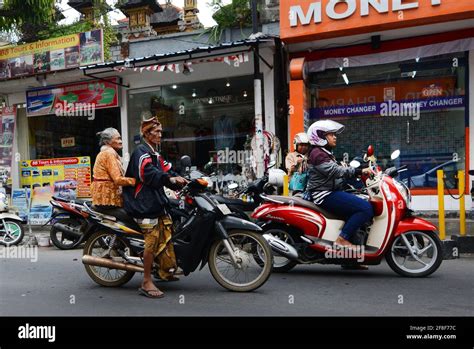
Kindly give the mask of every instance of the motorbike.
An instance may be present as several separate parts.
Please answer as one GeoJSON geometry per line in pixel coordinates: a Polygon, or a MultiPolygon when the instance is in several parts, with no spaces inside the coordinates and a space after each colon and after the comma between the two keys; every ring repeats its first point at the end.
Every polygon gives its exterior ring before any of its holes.
{"type": "Polygon", "coordinates": [[[9,211],[8,199],[4,192],[0,192],[0,245],[9,246],[13,245],[17,245],[23,240],[24,236],[24,229],[22,224],[27,223],[17,215],[9,211]]]}
{"type": "MultiPolygon", "coordinates": [[[[278,240],[272,236],[262,237],[262,229],[254,223],[232,216],[228,207],[224,204],[219,204],[206,189],[208,184],[204,179],[192,179],[180,192],[181,198],[192,208],[188,217],[178,224],[173,234],[172,239],[178,266],[186,277],[200,266],[200,270],[208,264],[211,275],[223,287],[231,291],[242,292],[252,291],[262,286],[268,279],[272,270],[273,254],[267,240],[278,240]]],[[[134,220],[121,209],[116,209],[110,212],[98,212],[89,207],[89,212],[100,228],[86,239],[82,261],[89,276],[99,285],[113,287],[122,285],[129,281],[136,272],[143,272],[143,259],[144,243],[140,228],[134,220]]],[[[152,270],[153,275],[157,277],[159,267],[155,261],[152,270]]]]}
{"type": "MultiPolygon", "coordinates": [[[[326,211],[312,202],[299,197],[263,196],[264,203],[255,210],[252,216],[267,234],[272,234],[292,246],[288,250],[275,257],[274,272],[287,272],[299,264],[309,264],[372,265],[380,264],[384,257],[391,269],[400,275],[408,277],[425,277],[436,271],[442,263],[443,256],[441,242],[436,232],[436,226],[425,220],[415,217],[409,208],[411,197],[408,187],[396,179],[397,175],[405,169],[392,167],[383,172],[376,162],[371,145],[363,159],[373,171],[375,175],[362,177],[366,189],[359,192],[359,196],[367,199],[373,207],[375,215],[372,222],[359,230],[356,235],[358,240],[356,249],[343,247],[334,244],[345,222],[343,218],[326,211]]],[[[401,154],[397,151],[391,155],[392,161],[401,154]]],[[[351,166],[356,167],[361,164],[351,162],[351,166]]]]}
{"type": "Polygon", "coordinates": [[[53,221],[50,231],[50,238],[54,246],[62,250],[67,250],[75,248],[85,241],[83,240],[87,234],[95,225],[88,219],[90,215],[84,205],[89,201],[76,199],[71,201],[58,197],[53,197],[50,201],[53,208],[53,213],[50,220],[44,224],[46,225],[53,221]]]}

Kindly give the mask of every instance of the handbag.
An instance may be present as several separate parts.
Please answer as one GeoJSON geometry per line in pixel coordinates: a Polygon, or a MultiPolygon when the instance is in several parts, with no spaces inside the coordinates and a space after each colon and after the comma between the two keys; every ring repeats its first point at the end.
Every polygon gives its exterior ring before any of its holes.
{"type": "Polygon", "coordinates": [[[289,185],[289,190],[294,191],[305,191],[308,179],[309,176],[307,172],[295,172],[291,178],[289,185]]]}

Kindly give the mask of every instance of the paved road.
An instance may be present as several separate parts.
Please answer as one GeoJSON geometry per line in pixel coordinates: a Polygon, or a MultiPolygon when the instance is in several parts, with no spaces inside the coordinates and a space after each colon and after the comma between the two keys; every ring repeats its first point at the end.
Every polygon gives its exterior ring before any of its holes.
{"type": "Polygon", "coordinates": [[[187,316],[210,315],[226,316],[230,315],[247,316],[265,315],[272,316],[390,316],[474,316],[474,258],[466,258],[444,261],[440,269],[430,277],[422,279],[410,279],[397,276],[386,264],[371,267],[369,271],[343,271],[337,266],[300,266],[286,274],[273,274],[263,287],[252,293],[243,294],[228,292],[216,283],[207,269],[194,273],[178,282],[159,284],[166,295],[164,299],[149,299],[136,294],[142,277],[138,274],[127,284],[119,288],[105,288],[95,284],[87,275],[81,262],[82,250],[62,251],[51,248],[39,248],[38,261],[34,263],[25,259],[0,259],[0,316],[95,316],[100,315],[121,316],[187,316]]]}

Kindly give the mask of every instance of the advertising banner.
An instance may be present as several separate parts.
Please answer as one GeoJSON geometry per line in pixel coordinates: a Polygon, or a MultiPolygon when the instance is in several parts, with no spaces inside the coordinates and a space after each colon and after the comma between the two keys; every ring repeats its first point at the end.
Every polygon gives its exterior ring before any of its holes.
{"type": "Polygon", "coordinates": [[[0,48],[0,79],[7,79],[44,73],[73,68],[85,65],[100,63],[104,62],[103,36],[102,29],[89,31],[36,42],[23,45],[9,46],[0,48]]]}
{"type": "Polygon", "coordinates": [[[84,82],[31,90],[26,92],[27,104],[27,116],[34,116],[55,114],[59,116],[69,116],[81,113],[85,116],[93,117],[95,109],[110,108],[119,106],[118,87],[115,83],[117,78],[109,78],[104,81],[94,80],[84,82]]]}
{"type": "Polygon", "coordinates": [[[64,194],[63,197],[91,197],[91,164],[90,157],[72,157],[70,158],[47,159],[22,161],[20,168],[21,175],[20,179],[20,183],[23,188],[51,187],[58,193],[64,194]]]}
{"type": "Polygon", "coordinates": [[[0,182],[5,186],[9,186],[11,179],[11,170],[13,154],[13,143],[14,133],[16,114],[16,107],[0,107],[0,182]]]}

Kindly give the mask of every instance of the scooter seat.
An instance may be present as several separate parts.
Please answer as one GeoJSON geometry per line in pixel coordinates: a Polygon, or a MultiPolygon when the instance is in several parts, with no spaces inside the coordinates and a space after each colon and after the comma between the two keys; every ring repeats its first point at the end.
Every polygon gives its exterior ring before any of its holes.
{"type": "Polygon", "coordinates": [[[293,205],[307,208],[320,213],[324,216],[329,219],[341,220],[345,220],[345,218],[334,214],[329,212],[318,206],[312,202],[298,197],[292,196],[292,197],[273,195],[269,195],[268,198],[278,201],[282,202],[286,205],[293,205]]]}

